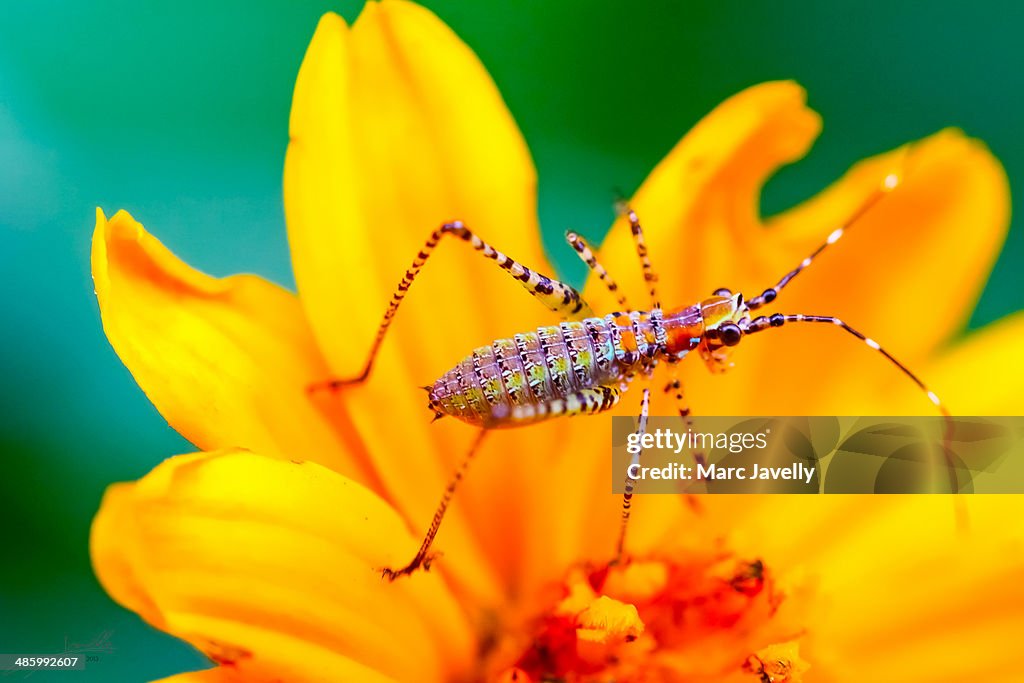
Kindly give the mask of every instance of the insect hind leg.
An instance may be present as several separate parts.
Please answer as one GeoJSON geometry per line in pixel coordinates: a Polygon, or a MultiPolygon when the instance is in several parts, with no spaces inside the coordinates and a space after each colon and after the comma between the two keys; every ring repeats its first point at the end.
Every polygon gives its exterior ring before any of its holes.
{"type": "Polygon", "coordinates": [[[471,463],[476,455],[488,432],[486,428],[479,431],[468,452],[454,472],[435,511],[431,524],[426,533],[417,552],[409,563],[400,569],[382,568],[382,578],[392,581],[400,577],[410,575],[419,569],[429,570],[432,562],[441,553],[431,553],[430,549],[439,530],[446,512],[454,496],[456,489],[466,474],[471,463]]]}
{"type": "Polygon", "coordinates": [[[310,392],[326,389],[337,390],[349,385],[359,384],[367,380],[382,343],[400,305],[422,268],[444,236],[451,235],[471,245],[473,249],[505,270],[531,294],[549,308],[567,319],[579,320],[593,316],[593,312],[577,290],[570,286],[526,267],[494,248],[474,233],[459,220],[442,225],[433,231],[403,277],[393,295],[379,326],[362,371],[357,375],[346,378],[337,378],[314,384],[309,387],[310,392]]]}
{"type": "Polygon", "coordinates": [[[563,398],[554,399],[532,406],[530,410],[523,410],[524,406],[511,409],[505,407],[491,416],[480,431],[467,454],[453,474],[436,510],[429,528],[418,551],[410,562],[400,569],[383,568],[382,577],[391,581],[411,574],[420,569],[429,570],[432,561],[440,554],[429,552],[457,488],[467,472],[484,439],[490,430],[498,427],[530,423],[554,417],[597,413],[609,410],[616,405],[621,395],[621,390],[617,387],[598,386],[573,393],[563,398]]]}
{"type": "MultiPolygon", "coordinates": [[[[621,562],[624,554],[627,531],[631,513],[632,498],[638,481],[629,474],[634,466],[639,466],[642,449],[633,455],[626,477],[622,503],[622,514],[620,532],[616,547],[616,554],[611,564],[617,564],[621,562]]],[[[649,409],[649,388],[645,387],[643,393],[637,431],[636,433],[641,436],[646,433],[649,409]]],[[[636,442],[640,444],[640,438],[636,442]]]]}

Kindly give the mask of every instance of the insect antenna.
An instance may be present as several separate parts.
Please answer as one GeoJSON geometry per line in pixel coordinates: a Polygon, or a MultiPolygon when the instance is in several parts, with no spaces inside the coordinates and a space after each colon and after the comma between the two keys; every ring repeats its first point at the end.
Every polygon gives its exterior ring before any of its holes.
{"type": "Polygon", "coordinates": [[[821,244],[796,267],[781,278],[776,285],[765,290],[760,294],[748,300],[747,305],[750,310],[755,310],[775,300],[781,290],[787,286],[789,282],[812,263],[825,249],[839,240],[844,234],[849,229],[887,194],[898,186],[900,179],[894,172],[885,177],[881,184],[844,222],[829,235],[825,241],[821,244]]]}
{"type": "Polygon", "coordinates": [[[858,331],[837,317],[812,315],[775,313],[769,316],[759,316],[740,326],[744,335],[753,334],[774,327],[780,327],[788,323],[822,323],[831,324],[858,338],[869,347],[884,356],[886,360],[895,366],[921,390],[936,407],[944,418],[945,424],[943,439],[943,453],[948,469],[951,492],[956,493],[960,488],[950,446],[954,428],[951,414],[939,398],[917,375],[874,340],[858,331]]]}
{"type": "MultiPolygon", "coordinates": [[[[827,323],[835,325],[857,338],[882,355],[920,388],[941,413],[945,421],[943,452],[948,466],[951,490],[955,492],[960,491],[950,447],[954,426],[951,414],[934,392],[930,390],[918,376],[876,342],[834,316],[823,316],[775,313],[769,316],[760,316],[740,324],[741,332],[745,335],[759,332],[770,327],[779,327],[787,323],[827,323]]],[[[889,173],[882,182],[843,223],[837,228],[809,255],[795,268],[782,277],[775,286],[748,300],[747,304],[748,310],[755,310],[775,300],[780,292],[788,283],[813,262],[815,258],[831,245],[837,242],[845,233],[852,226],[900,183],[900,177],[895,173],[889,173]]]]}

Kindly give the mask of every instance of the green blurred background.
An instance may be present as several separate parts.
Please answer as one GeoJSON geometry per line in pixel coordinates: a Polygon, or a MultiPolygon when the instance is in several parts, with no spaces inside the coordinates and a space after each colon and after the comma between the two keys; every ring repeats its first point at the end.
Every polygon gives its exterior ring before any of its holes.
{"type": "MultiPolygon", "coordinates": [[[[88,670],[52,677],[102,681],[145,680],[204,665],[204,658],[113,604],[99,588],[89,568],[87,537],[90,520],[108,482],[138,478],[167,455],[192,450],[148,403],[103,337],[88,269],[94,207],[128,209],[184,260],[217,276],[248,270],[292,287],[281,200],[281,176],[293,79],[320,14],[332,8],[353,21],[362,2],[171,2],[38,0],[33,3],[4,2],[0,14],[0,316],[0,416],[2,564],[0,568],[0,653],[47,653],[108,634],[112,650],[88,670]]],[[[483,3],[448,0],[427,3],[475,49],[495,79],[530,145],[540,176],[539,210],[549,251],[572,282],[582,281],[582,267],[562,244],[561,233],[570,224],[597,238],[610,222],[614,187],[630,193],[681,134],[724,98],[763,79],[794,78],[808,88],[810,104],[825,117],[825,132],[807,159],[774,177],[762,201],[766,212],[776,212],[825,186],[854,161],[953,124],[986,141],[1005,165],[1014,187],[1024,178],[1024,138],[1020,130],[1024,99],[1024,5],[1008,2],[862,3],[842,10],[821,2],[606,2],[505,0],[483,3]]],[[[1023,223],[1019,218],[970,325],[975,328],[1021,308],[1020,272],[1024,265],[1023,223]]]]}

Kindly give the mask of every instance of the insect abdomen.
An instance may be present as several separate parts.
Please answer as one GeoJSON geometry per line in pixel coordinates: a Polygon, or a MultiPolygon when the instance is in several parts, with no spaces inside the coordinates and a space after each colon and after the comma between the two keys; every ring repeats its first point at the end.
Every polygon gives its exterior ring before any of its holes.
{"type": "Polygon", "coordinates": [[[534,331],[495,341],[489,346],[479,347],[436,381],[430,390],[430,405],[438,413],[454,416],[467,422],[491,427],[512,426],[513,413],[533,413],[528,410],[514,411],[519,406],[538,406],[554,399],[564,399],[581,390],[615,383],[638,362],[645,351],[651,350],[655,335],[648,317],[624,316],[586,319],[580,322],[564,322],[556,326],[541,327],[534,331]],[[636,330],[641,332],[638,350],[636,330]]]}

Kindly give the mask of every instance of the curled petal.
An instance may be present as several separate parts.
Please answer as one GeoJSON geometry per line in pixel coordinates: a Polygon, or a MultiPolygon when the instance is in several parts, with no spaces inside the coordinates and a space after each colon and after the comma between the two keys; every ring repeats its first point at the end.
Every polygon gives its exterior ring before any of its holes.
{"type": "Polygon", "coordinates": [[[306,387],[326,372],[296,297],[259,277],[244,275],[218,279],[200,273],[178,259],[126,212],[120,211],[108,221],[99,209],[93,241],[92,269],[105,335],[147,396],[172,426],[199,447],[210,449],[234,446],[256,449],[275,457],[306,457],[368,482],[372,480],[358,455],[359,444],[341,417],[328,420],[307,401],[306,387]]]}
{"type": "Polygon", "coordinates": [[[400,566],[417,547],[402,521],[387,504],[362,486],[314,463],[287,462],[236,451],[182,455],[168,460],[137,483],[116,485],[107,492],[92,529],[91,551],[96,574],[114,598],[155,626],[187,640],[225,668],[235,671],[246,680],[440,680],[455,676],[467,667],[473,644],[469,628],[454,599],[437,576],[426,573],[392,583],[380,579],[383,566],[400,566]]]}
{"type": "MultiPolygon", "coordinates": [[[[723,103],[678,144],[638,191],[633,203],[646,226],[652,257],[662,277],[661,297],[666,305],[692,304],[723,285],[753,297],[801,262],[893,172],[902,182],[789,286],[768,310],[842,317],[916,370],[964,322],[991,268],[1008,228],[1009,196],[1004,170],[984,146],[953,129],[859,164],[833,186],[802,205],[762,224],[758,206],[761,185],[778,166],[802,156],[819,129],[818,117],[805,106],[802,88],[784,81],[753,87],[723,103]]],[[[892,388],[907,380],[857,340],[827,327],[794,325],[744,342],[735,354],[736,368],[723,377],[712,377],[691,362],[685,370],[691,402],[697,412],[722,414],[927,413],[930,407],[922,394],[909,403],[889,400],[892,388]]],[[[627,230],[619,222],[601,250],[610,270],[637,269],[627,230]]]]}
{"type": "MultiPolygon", "coordinates": [[[[797,262],[799,245],[809,247],[853,210],[849,206],[876,188],[878,180],[893,168],[904,177],[902,183],[848,232],[806,275],[775,307],[789,311],[837,315],[880,343],[937,390],[936,378],[927,373],[928,362],[938,357],[953,334],[964,325],[981,292],[1005,238],[1009,222],[1009,190],[1004,170],[984,145],[955,130],[946,130],[895,152],[864,161],[818,197],[770,222],[769,234],[777,233],[797,262]],[[812,239],[808,234],[821,224],[826,228],[812,239]]],[[[760,350],[764,363],[750,381],[762,385],[786,377],[803,399],[822,411],[929,415],[933,411],[926,397],[892,367],[849,335],[813,328],[789,331],[760,350]],[[828,367],[827,382],[815,381],[816,368],[828,367]]],[[[961,397],[944,391],[940,395],[954,410],[961,397]]],[[[795,410],[799,404],[787,397],[785,410],[795,410]]],[[[746,407],[755,408],[752,397],[746,407]]]]}
{"type": "MultiPolygon", "coordinates": [[[[665,306],[685,305],[701,299],[720,286],[739,286],[743,284],[717,280],[741,273],[748,277],[744,267],[761,255],[757,251],[762,239],[758,202],[761,185],[778,167],[802,157],[821,128],[820,117],[804,105],[805,95],[800,86],[790,82],[771,82],[749,88],[722,103],[686,134],[644,181],[631,203],[643,223],[652,260],[659,276],[660,295],[665,306]]],[[[618,219],[600,249],[607,268],[617,273],[630,273],[639,269],[627,222],[618,219]]],[[[619,282],[634,283],[631,298],[648,305],[647,297],[635,289],[639,279],[618,274],[619,282]]],[[[601,283],[590,281],[586,292],[599,296],[601,283]]],[[[774,276],[776,268],[766,266],[764,270],[774,276]]]]}

